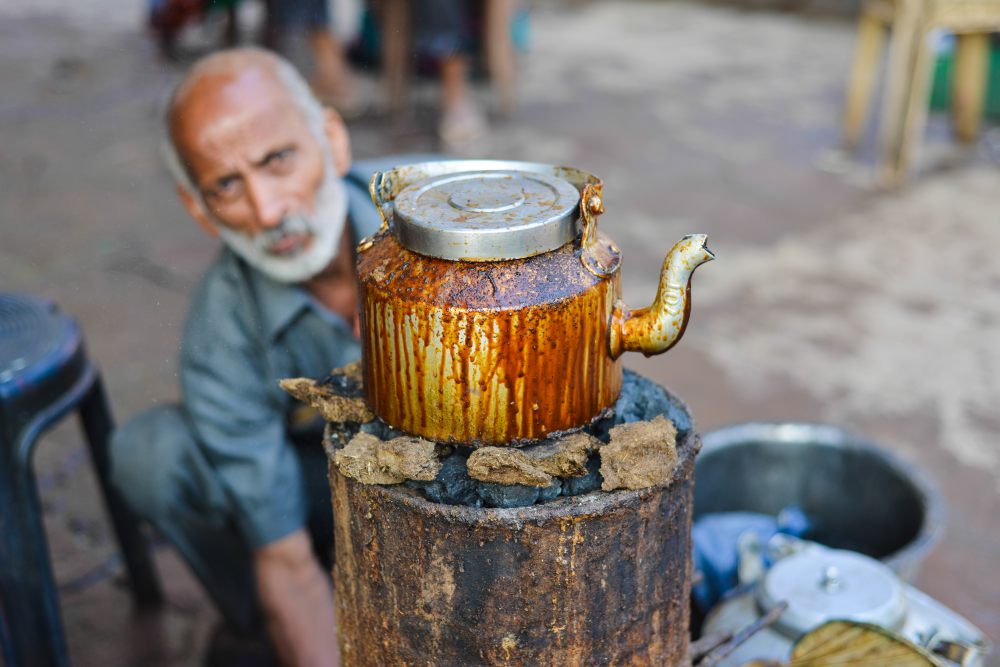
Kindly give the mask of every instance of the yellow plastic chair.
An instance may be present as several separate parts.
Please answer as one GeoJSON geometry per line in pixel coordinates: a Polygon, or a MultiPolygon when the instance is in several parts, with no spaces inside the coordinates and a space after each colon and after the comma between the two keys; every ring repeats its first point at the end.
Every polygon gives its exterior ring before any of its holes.
{"type": "Polygon", "coordinates": [[[906,180],[914,157],[915,143],[922,138],[926,125],[933,59],[927,36],[932,29],[942,29],[957,35],[953,85],[953,122],[957,137],[964,142],[971,142],[978,136],[987,82],[989,34],[1000,31],[1000,0],[867,0],[863,5],[844,111],[843,142],[845,148],[852,149],[857,146],[869,114],[876,77],[888,30],[891,36],[883,106],[881,114],[880,147],[881,153],[880,180],[883,185],[893,188],[906,180]]]}

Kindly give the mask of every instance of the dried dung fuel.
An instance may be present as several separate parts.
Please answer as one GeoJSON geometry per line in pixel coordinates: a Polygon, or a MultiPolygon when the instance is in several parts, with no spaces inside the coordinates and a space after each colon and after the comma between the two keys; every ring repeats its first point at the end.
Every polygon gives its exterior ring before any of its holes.
{"type": "Polygon", "coordinates": [[[368,408],[363,398],[342,395],[333,386],[307,378],[291,378],[279,380],[279,385],[292,396],[319,411],[327,421],[340,423],[347,422],[367,423],[373,420],[375,416],[368,408]]]}
{"type": "Polygon", "coordinates": [[[586,433],[576,433],[562,437],[553,443],[527,448],[523,451],[534,461],[541,470],[555,477],[579,477],[587,474],[587,461],[590,453],[599,449],[602,443],[595,437],[586,433]]]}
{"type": "Polygon", "coordinates": [[[613,427],[610,431],[610,443],[600,449],[602,484],[601,489],[606,492],[621,489],[635,490],[665,485],[670,481],[677,461],[676,442],[677,430],[671,421],[661,415],[650,421],[632,422],[613,427]]]}
{"type": "Polygon", "coordinates": [[[407,437],[384,441],[369,433],[358,433],[345,447],[334,452],[334,463],[342,474],[365,484],[387,485],[398,484],[408,480],[429,481],[434,479],[442,467],[439,449],[435,444],[422,439],[407,437]]]}
{"type": "Polygon", "coordinates": [[[484,447],[472,452],[467,463],[470,477],[484,482],[507,485],[521,485],[550,488],[554,477],[577,477],[587,475],[587,456],[601,446],[600,441],[587,433],[576,433],[547,444],[519,449],[504,447],[484,447]]]}
{"type": "Polygon", "coordinates": [[[536,463],[523,451],[511,448],[491,447],[483,447],[472,452],[467,460],[468,473],[472,478],[485,482],[504,485],[522,485],[536,487],[549,487],[552,482],[552,476],[539,468],[536,463]]]}

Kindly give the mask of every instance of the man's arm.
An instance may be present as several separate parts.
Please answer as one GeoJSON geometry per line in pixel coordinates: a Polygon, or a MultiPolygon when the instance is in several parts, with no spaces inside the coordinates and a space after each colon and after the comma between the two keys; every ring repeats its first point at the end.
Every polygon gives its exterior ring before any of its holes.
{"type": "Polygon", "coordinates": [[[282,664],[303,667],[330,667],[338,665],[333,600],[329,578],[313,555],[308,535],[303,529],[254,551],[254,565],[258,589],[269,633],[282,664]]]}
{"type": "Polygon", "coordinates": [[[185,332],[181,358],[181,382],[186,406],[203,451],[216,470],[230,502],[237,525],[252,552],[259,599],[270,635],[285,665],[329,666],[337,664],[331,588],[329,578],[315,559],[305,527],[306,502],[301,472],[286,431],[284,397],[276,387],[275,369],[270,368],[257,323],[243,307],[251,298],[223,278],[209,281],[196,296],[185,332]]]}

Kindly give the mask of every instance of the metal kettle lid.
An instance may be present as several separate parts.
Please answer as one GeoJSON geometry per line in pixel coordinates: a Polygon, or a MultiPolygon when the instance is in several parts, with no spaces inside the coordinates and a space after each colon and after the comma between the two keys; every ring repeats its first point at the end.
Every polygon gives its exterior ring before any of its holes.
{"type": "Polygon", "coordinates": [[[580,192],[572,183],[553,175],[501,168],[447,174],[433,177],[414,183],[401,191],[394,200],[394,228],[400,243],[412,251],[438,258],[468,261],[491,261],[526,258],[557,249],[576,238],[580,192]]]}
{"type": "Polygon", "coordinates": [[[777,628],[791,637],[797,637],[827,621],[837,619],[869,622],[891,629],[899,629],[905,620],[907,608],[902,582],[888,567],[876,560],[858,553],[823,548],[806,550],[782,559],[775,563],[757,589],[757,602],[765,613],[783,601],[788,601],[788,607],[777,623],[777,628]]]}

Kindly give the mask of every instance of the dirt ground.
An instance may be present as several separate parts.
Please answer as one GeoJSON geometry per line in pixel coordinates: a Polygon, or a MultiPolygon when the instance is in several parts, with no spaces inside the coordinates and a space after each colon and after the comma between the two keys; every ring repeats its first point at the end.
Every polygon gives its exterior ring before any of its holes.
{"type": "MultiPolygon", "coordinates": [[[[805,16],[673,2],[592,3],[533,10],[530,49],[519,62],[519,109],[511,119],[495,119],[490,140],[469,150],[479,155],[571,164],[604,177],[607,212],[600,224],[623,248],[625,300],[640,306],[652,299],[662,255],[685,232],[707,232],[718,260],[698,270],[693,289],[693,318],[683,342],[663,358],[628,357],[627,365],[663,383],[688,401],[701,430],[752,419],[828,421],[862,433],[928,470],[950,508],[945,536],[923,566],[918,585],[1000,640],[1000,580],[991,574],[1000,557],[1000,344],[1000,174],[996,167],[998,130],[987,130],[978,146],[958,151],[949,141],[946,118],[932,118],[919,178],[903,191],[883,194],[871,186],[871,148],[851,162],[836,154],[839,108],[853,41],[852,24],[805,16]]],[[[101,365],[119,421],[152,404],[177,399],[177,348],[190,290],[218,247],[186,217],[158,155],[160,105],[182,68],[163,63],[142,30],[142,3],[5,0],[0,6],[0,287],[49,297],[81,321],[91,355],[101,365]]],[[[38,448],[36,463],[70,651],[77,665],[197,665],[217,615],[171,547],[159,544],[155,553],[169,600],[164,609],[143,615],[133,613],[76,425],[67,422],[50,433],[38,448]]],[[[415,111],[396,123],[373,111],[351,125],[356,158],[435,149],[433,90],[422,86],[414,96],[415,111]]]]}

